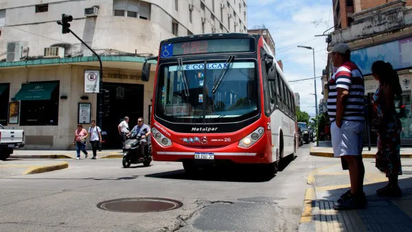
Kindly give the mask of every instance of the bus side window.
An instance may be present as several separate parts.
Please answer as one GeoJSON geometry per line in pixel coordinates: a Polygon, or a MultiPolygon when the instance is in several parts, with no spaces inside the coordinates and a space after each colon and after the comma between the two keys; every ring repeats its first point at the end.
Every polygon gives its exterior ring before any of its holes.
{"type": "Polygon", "coordinates": [[[266,62],[264,58],[262,57],[264,57],[266,53],[264,49],[261,49],[261,57],[262,55],[261,62],[261,66],[263,83],[264,95],[264,100],[265,114],[268,116],[270,116],[271,111],[272,113],[271,106],[271,97],[269,88],[268,77],[268,71],[266,62]]]}
{"type": "Polygon", "coordinates": [[[274,65],[269,69],[268,76],[269,84],[269,88],[271,100],[271,111],[272,113],[275,109],[277,104],[278,104],[277,95],[275,88],[277,79],[277,74],[275,66],[274,65]]]}
{"type": "Polygon", "coordinates": [[[281,78],[278,78],[279,88],[279,92],[280,100],[279,105],[280,109],[284,110],[282,109],[284,109],[283,104],[284,106],[284,101],[283,86],[283,82],[281,78]]]}

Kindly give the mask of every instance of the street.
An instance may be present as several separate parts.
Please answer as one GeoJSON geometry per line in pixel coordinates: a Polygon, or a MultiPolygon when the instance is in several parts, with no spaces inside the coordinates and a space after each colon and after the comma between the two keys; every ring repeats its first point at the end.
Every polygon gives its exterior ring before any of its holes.
{"type": "Polygon", "coordinates": [[[313,169],[337,162],[337,160],[309,156],[309,144],[299,148],[296,160],[286,162],[287,166],[274,177],[269,180],[253,174],[257,169],[240,167],[218,168],[202,172],[199,176],[190,177],[185,174],[180,163],[153,162],[151,167],[144,168],[140,164],[128,169],[121,168],[121,159],[79,160],[63,160],[69,162],[69,168],[63,170],[31,175],[16,175],[2,176],[0,182],[1,208],[0,231],[297,231],[302,211],[303,201],[307,184],[307,176],[313,169]],[[182,207],[170,211],[142,213],[127,213],[102,210],[97,207],[99,202],[122,198],[135,198],[146,197],[165,198],[179,201],[183,203],[182,207]]]}

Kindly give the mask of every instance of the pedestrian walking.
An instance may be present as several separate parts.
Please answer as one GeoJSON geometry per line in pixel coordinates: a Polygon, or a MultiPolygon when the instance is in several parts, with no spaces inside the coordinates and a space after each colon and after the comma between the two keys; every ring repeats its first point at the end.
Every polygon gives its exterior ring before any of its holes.
{"type": "Polygon", "coordinates": [[[339,43],[334,46],[331,54],[333,64],[337,69],[329,82],[328,107],[328,113],[331,123],[331,136],[334,155],[341,158],[342,168],[349,171],[351,189],[343,194],[338,201],[338,204],[333,207],[338,210],[362,208],[366,206],[366,198],[363,189],[363,185],[365,170],[362,157],[364,126],[364,112],[365,108],[364,103],[364,79],[357,65],[350,60],[350,56],[351,52],[349,46],[343,43],[339,43]]]}
{"type": "Polygon", "coordinates": [[[96,122],[97,121],[93,120],[91,122],[91,127],[89,127],[88,132],[90,135],[90,142],[92,147],[93,153],[93,157],[90,159],[96,159],[97,154],[97,150],[99,147],[99,143],[103,142],[102,141],[101,130],[97,125],[96,127],[96,122]]]}
{"type": "Polygon", "coordinates": [[[402,195],[401,190],[398,184],[398,176],[402,175],[402,171],[400,155],[400,135],[402,127],[401,122],[395,108],[395,100],[401,99],[402,90],[399,82],[399,78],[396,71],[394,71],[391,64],[383,61],[375,61],[372,66],[372,74],[375,79],[379,81],[379,86],[373,96],[373,107],[374,113],[371,125],[373,131],[377,132],[378,138],[378,150],[376,156],[376,167],[381,171],[385,173],[388,178],[388,184],[384,187],[376,191],[379,196],[395,197],[399,197],[402,195]]]}
{"type": "Polygon", "coordinates": [[[73,143],[73,145],[76,145],[77,159],[80,159],[80,151],[81,151],[85,154],[85,158],[87,158],[88,154],[88,153],[86,150],[86,146],[85,146],[88,135],[87,131],[85,130],[81,124],[78,124],[77,128],[75,131],[75,135],[73,143]]]}
{"type": "Polygon", "coordinates": [[[129,123],[129,117],[127,116],[125,116],[123,121],[118,125],[118,131],[120,136],[121,136],[123,147],[124,147],[125,142],[127,138],[126,137],[126,136],[129,132],[129,126],[128,121],[129,123]]]}

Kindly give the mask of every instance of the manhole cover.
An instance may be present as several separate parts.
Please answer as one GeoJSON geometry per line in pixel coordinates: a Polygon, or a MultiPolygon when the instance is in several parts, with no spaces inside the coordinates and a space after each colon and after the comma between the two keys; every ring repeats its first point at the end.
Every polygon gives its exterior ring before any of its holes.
{"type": "Polygon", "coordinates": [[[104,210],[119,212],[135,213],[152,212],[156,212],[163,211],[172,210],[182,207],[183,203],[175,200],[162,198],[124,198],[120,199],[116,199],[102,202],[97,204],[97,207],[104,210]]]}

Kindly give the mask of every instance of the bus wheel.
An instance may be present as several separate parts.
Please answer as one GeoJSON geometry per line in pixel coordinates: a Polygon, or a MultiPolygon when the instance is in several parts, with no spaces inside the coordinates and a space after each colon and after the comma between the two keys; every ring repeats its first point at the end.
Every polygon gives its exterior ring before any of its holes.
{"type": "Polygon", "coordinates": [[[183,162],[183,167],[186,173],[189,174],[189,175],[198,173],[199,169],[197,165],[194,161],[190,160],[186,160],[184,161],[183,162]]]}

